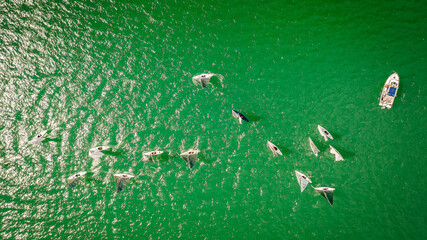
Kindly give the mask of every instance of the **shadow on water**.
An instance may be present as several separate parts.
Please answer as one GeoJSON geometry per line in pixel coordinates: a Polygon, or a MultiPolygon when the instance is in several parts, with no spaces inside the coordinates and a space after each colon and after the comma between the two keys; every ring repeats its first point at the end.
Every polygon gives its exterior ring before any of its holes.
{"type": "Polygon", "coordinates": [[[221,80],[217,77],[216,76],[212,76],[214,77],[211,77],[210,83],[215,87],[217,88],[221,88],[223,87],[222,84],[221,80]]]}
{"type": "Polygon", "coordinates": [[[339,134],[335,132],[330,132],[334,139],[334,140],[342,138],[343,135],[339,134]]]}
{"type": "Polygon", "coordinates": [[[157,157],[157,160],[161,163],[170,161],[173,157],[174,156],[170,156],[169,153],[170,152],[165,151],[165,152],[157,157]]]}
{"type": "Polygon", "coordinates": [[[62,139],[60,138],[46,138],[42,141],[43,143],[48,142],[54,142],[58,143],[62,141],[62,139]]]}
{"type": "MultiPolygon", "coordinates": [[[[322,152],[329,151],[330,147],[329,149],[329,145],[327,141],[325,144],[324,140],[323,142],[314,142],[314,143],[321,153],[322,152]]],[[[309,147],[308,145],[308,149],[311,151],[310,145],[309,147]]]]}
{"type": "Polygon", "coordinates": [[[105,150],[100,152],[104,153],[105,155],[114,156],[118,156],[122,155],[123,152],[124,154],[124,151],[120,150],[112,151],[114,150],[105,150]]]}
{"type": "Polygon", "coordinates": [[[261,116],[260,116],[249,114],[244,115],[248,118],[249,122],[257,122],[263,119],[262,118],[261,116]]]}
{"type": "Polygon", "coordinates": [[[94,172],[88,172],[86,175],[88,176],[82,180],[85,182],[88,183],[103,183],[103,179],[100,174],[101,172],[95,174],[94,172]]]}
{"type": "Polygon", "coordinates": [[[336,146],[333,146],[341,155],[344,159],[345,161],[348,158],[353,158],[356,154],[353,152],[347,151],[340,148],[334,147],[336,146]]]}
{"type": "Polygon", "coordinates": [[[289,154],[293,152],[288,148],[281,145],[276,145],[280,150],[282,153],[282,154],[286,155],[284,154],[289,154]]]}
{"type": "Polygon", "coordinates": [[[170,161],[178,157],[173,156],[168,154],[170,153],[166,151],[161,154],[153,156],[146,156],[142,155],[140,159],[142,159],[143,162],[152,164],[157,163],[165,163],[170,161]]]}
{"type": "Polygon", "coordinates": [[[199,155],[199,161],[207,164],[211,164],[215,161],[213,160],[210,158],[209,159],[206,155],[208,154],[206,154],[207,152],[202,153],[202,151],[199,155]]]}

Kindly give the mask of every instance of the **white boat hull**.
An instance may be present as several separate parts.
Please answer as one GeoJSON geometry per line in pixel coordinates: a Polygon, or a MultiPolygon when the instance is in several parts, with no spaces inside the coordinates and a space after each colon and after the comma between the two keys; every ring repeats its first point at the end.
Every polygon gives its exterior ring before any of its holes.
{"type": "Polygon", "coordinates": [[[107,151],[111,149],[110,147],[106,146],[98,146],[100,147],[96,147],[89,150],[93,152],[103,151],[107,151]]]}
{"type": "Polygon", "coordinates": [[[326,187],[316,187],[318,188],[314,188],[318,193],[328,201],[331,206],[333,205],[333,191],[335,190],[334,188],[326,187]]]}
{"type": "Polygon", "coordinates": [[[192,168],[194,167],[194,163],[196,162],[198,157],[198,153],[200,153],[200,150],[190,150],[186,152],[180,154],[181,157],[186,161],[190,168],[192,168]]]}
{"type": "Polygon", "coordinates": [[[46,139],[45,137],[47,133],[47,130],[44,131],[38,134],[35,138],[28,142],[30,144],[37,144],[41,142],[46,139]]]}
{"type": "Polygon", "coordinates": [[[314,143],[310,137],[309,138],[309,143],[312,151],[315,156],[317,157],[319,152],[320,152],[320,151],[314,143]]]}
{"type": "Polygon", "coordinates": [[[310,179],[305,175],[300,172],[296,171],[295,171],[298,183],[299,183],[301,190],[302,193],[310,182],[311,183],[312,183],[310,179]]]}
{"type": "Polygon", "coordinates": [[[333,140],[333,136],[324,128],[322,126],[318,125],[318,130],[320,134],[324,137],[325,141],[329,141],[327,140],[329,139],[333,140]]]}
{"type": "Polygon", "coordinates": [[[386,108],[390,109],[393,105],[399,86],[400,79],[398,74],[397,73],[393,73],[387,79],[382,91],[380,99],[379,104],[382,108],[382,109],[386,108]]]}
{"type": "Polygon", "coordinates": [[[121,192],[126,185],[128,184],[130,179],[135,177],[129,174],[114,174],[114,178],[116,186],[116,192],[121,192]]]}
{"type": "Polygon", "coordinates": [[[335,155],[335,161],[342,161],[344,160],[342,156],[335,148],[330,145],[329,144],[330,148],[330,153],[331,153],[335,155]]]}
{"type": "Polygon", "coordinates": [[[163,153],[165,151],[150,151],[152,152],[147,152],[143,154],[146,156],[150,156],[159,155],[163,153]]]}
{"type": "Polygon", "coordinates": [[[276,157],[278,155],[282,155],[282,153],[278,147],[269,141],[267,141],[267,146],[273,153],[274,157],[276,157]]]}
{"type": "Polygon", "coordinates": [[[206,84],[210,84],[210,78],[216,74],[199,74],[201,75],[194,76],[192,79],[193,83],[202,86],[204,88],[208,85],[206,84]]]}

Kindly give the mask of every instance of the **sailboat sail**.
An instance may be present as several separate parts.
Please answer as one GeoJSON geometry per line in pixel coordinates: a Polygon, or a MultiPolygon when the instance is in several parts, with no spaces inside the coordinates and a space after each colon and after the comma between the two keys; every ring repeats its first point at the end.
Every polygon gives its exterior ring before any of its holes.
{"type": "Polygon", "coordinates": [[[127,174],[115,174],[114,177],[116,187],[116,191],[118,192],[122,191],[127,184],[128,184],[130,179],[134,177],[134,176],[127,174]]]}
{"type": "Polygon", "coordinates": [[[334,188],[324,187],[319,187],[314,189],[323,197],[328,201],[331,206],[333,205],[333,191],[335,190],[334,188]]]}
{"type": "Polygon", "coordinates": [[[267,147],[273,152],[273,156],[276,157],[278,155],[282,155],[282,153],[278,148],[278,147],[269,141],[267,141],[267,147]]]}
{"type": "Polygon", "coordinates": [[[198,157],[198,152],[199,154],[200,150],[190,150],[181,154],[180,155],[188,164],[190,168],[193,168],[195,163],[196,162],[198,157]]]}
{"type": "Polygon", "coordinates": [[[316,157],[317,156],[318,156],[319,151],[320,152],[319,150],[314,143],[310,137],[309,136],[309,141],[311,149],[316,157]]]}
{"type": "Polygon", "coordinates": [[[238,120],[239,118],[239,123],[242,124],[242,120],[247,121],[245,122],[249,122],[249,120],[241,113],[235,110],[232,110],[232,113],[233,117],[237,118],[238,120]]]}
{"type": "Polygon", "coordinates": [[[295,171],[297,179],[301,189],[301,191],[302,193],[310,182],[311,184],[311,180],[303,174],[297,171],[295,171]]]}
{"type": "Polygon", "coordinates": [[[335,161],[342,161],[344,160],[342,156],[335,148],[330,145],[329,144],[330,148],[330,153],[331,153],[335,155],[335,161]]]}
{"type": "Polygon", "coordinates": [[[36,136],[36,137],[27,143],[31,144],[37,144],[41,142],[46,139],[45,136],[47,134],[47,130],[43,131],[36,136]]]}
{"type": "Polygon", "coordinates": [[[80,172],[78,173],[73,175],[68,178],[67,181],[69,185],[69,187],[74,187],[82,183],[80,179],[87,173],[85,172],[80,172]]]}
{"type": "Polygon", "coordinates": [[[163,153],[165,151],[151,151],[149,152],[143,153],[144,158],[142,159],[147,160],[149,160],[150,163],[153,163],[154,161],[153,156],[159,155],[163,153]]]}
{"type": "Polygon", "coordinates": [[[323,127],[319,125],[318,126],[318,130],[320,134],[324,137],[325,141],[328,141],[328,138],[332,140],[333,140],[333,136],[323,127]]]}

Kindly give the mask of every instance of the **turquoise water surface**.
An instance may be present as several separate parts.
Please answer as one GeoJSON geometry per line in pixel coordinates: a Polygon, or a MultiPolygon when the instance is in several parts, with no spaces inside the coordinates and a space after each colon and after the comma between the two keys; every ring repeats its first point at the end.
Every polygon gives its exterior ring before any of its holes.
{"type": "Polygon", "coordinates": [[[0,2],[0,239],[354,239],[426,239],[425,167],[426,125],[426,59],[427,5],[422,1],[265,1],[53,1],[24,0],[0,2]],[[393,108],[382,111],[378,103],[383,83],[395,70],[400,76],[401,82],[393,108]],[[192,83],[192,76],[208,72],[221,74],[225,80],[213,79],[206,89],[192,83]],[[117,173],[127,173],[135,176],[121,193],[116,193],[113,175],[117,173]],[[179,154],[192,148],[202,150],[197,162],[191,170],[179,154]],[[312,188],[323,185],[335,188],[333,208],[312,188]],[[66,178],[80,171],[88,171],[88,177],[78,186],[70,189],[66,178]],[[90,158],[89,149],[102,145],[110,146],[114,151],[99,158],[90,158]],[[301,194],[294,170],[305,173],[313,182],[301,194]],[[143,152],[159,149],[167,152],[151,163],[143,160],[143,152]],[[43,130],[49,130],[48,139],[34,146],[27,143],[43,130]],[[242,112],[251,120],[240,125],[231,115],[232,108],[242,112]],[[333,134],[334,140],[325,142],[316,129],[321,124],[333,134]],[[265,145],[270,140],[282,150],[284,156],[274,157],[265,145]],[[342,153],[345,161],[337,162],[329,151],[329,143],[342,153]],[[314,156],[309,148],[308,137],[320,148],[319,157],[314,156]]]}

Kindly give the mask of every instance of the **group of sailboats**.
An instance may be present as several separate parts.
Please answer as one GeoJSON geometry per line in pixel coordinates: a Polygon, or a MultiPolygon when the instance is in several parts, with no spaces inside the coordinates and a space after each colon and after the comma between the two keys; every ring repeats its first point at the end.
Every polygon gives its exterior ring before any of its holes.
{"type": "MultiPolygon", "coordinates": [[[[393,105],[399,86],[400,79],[398,73],[393,73],[388,78],[383,88],[380,99],[379,105],[382,106],[382,109],[386,108],[390,109],[393,105]]],[[[211,78],[215,76],[220,80],[222,80],[223,76],[219,74],[208,73],[197,75],[192,78],[193,82],[205,88],[209,84],[211,84],[211,78]]],[[[114,178],[117,192],[120,192],[129,182],[135,176],[125,173],[114,174],[114,178]]],[[[184,159],[190,168],[193,168],[196,161],[197,161],[200,150],[191,149],[179,155],[184,159]]],[[[333,194],[334,188],[324,186],[314,188],[318,193],[327,200],[332,207],[333,204],[333,194]]],[[[70,187],[74,187],[82,183],[82,181],[87,173],[83,171],[70,176],[67,180],[70,187]]],[[[89,154],[91,157],[98,158],[102,157],[107,151],[111,151],[111,148],[107,146],[100,146],[89,150],[89,154]]],[[[312,182],[307,176],[300,172],[295,171],[296,176],[302,192],[306,189],[307,185],[312,182]]],[[[33,139],[28,142],[30,144],[37,144],[47,139],[48,130],[45,130],[40,133],[33,139]]],[[[325,142],[334,139],[331,133],[318,124],[318,130],[320,135],[324,137],[325,142]]],[[[279,148],[271,142],[267,141],[267,148],[272,151],[274,157],[283,155],[279,148]]],[[[144,159],[154,162],[153,157],[164,153],[164,151],[156,151],[158,150],[143,153],[144,159]]],[[[232,112],[232,116],[238,120],[241,125],[243,121],[249,122],[248,118],[238,111],[233,109],[232,112]]],[[[329,145],[331,153],[335,155],[335,161],[342,161],[344,160],[341,154],[333,146],[329,145]]],[[[313,154],[317,157],[320,151],[309,136],[309,144],[313,154]]],[[[0,163],[4,163],[3,159],[1,159],[0,163]]]]}
{"type": "MultiPolygon", "coordinates": [[[[323,136],[325,140],[325,142],[329,140],[333,140],[334,139],[331,133],[328,131],[323,127],[319,125],[318,126],[318,130],[321,136],[323,136]]],[[[335,156],[335,161],[343,161],[344,159],[337,149],[336,150],[333,146],[329,145],[330,149],[330,153],[334,154],[335,156]]],[[[309,136],[309,144],[312,151],[315,156],[317,157],[320,151],[314,143],[312,139],[309,136]]]]}
{"type": "MultiPolygon", "coordinates": [[[[333,205],[333,191],[336,189],[324,186],[322,187],[318,187],[314,188],[316,191],[317,192],[328,201],[331,206],[333,205]]],[[[296,171],[295,172],[298,183],[300,186],[301,192],[303,192],[306,188],[309,183],[313,183],[312,182],[307,176],[300,172],[296,171]]]]}
{"type": "MultiPolygon", "coordinates": [[[[316,193],[317,192],[328,201],[331,206],[333,205],[333,192],[335,189],[330,187],[324,186],[320,187],[313,188],[315,189],[316,193]]],[[[299,184],[301,188],[301,192],[303,192],[309,183],[312,183],[310,179],[305,175],[301,172],[295,171],[296,176],[299,184]]],[[[325,143],[329,140],[333,140],[334,139],[331,133],[328,131],[323,127],[319,125],[317,127],[320,134],[320,135],[324,137],[325,143]]],[[[317,157],[320,151],[311,138],[310,137],[308,138],[310,147],[314,155],[317,157]]],[[[333,147],[329,145],[330,149],[330,153],[334,154],[335,156],[335,161],[342,161],[344,160],[340,153],[333,147]]]]}
{"type": "MultiPolygon", "coordinates": [[[[117,193],[122,191],[127,184],[128,184],[130,179],[133,178],[134,178],[134,176],[129,174],[124,173],[121,173],[117,174],[113,174],[117,193]]],[[[67,180],[69,187],[75,187],[81,184],[87,173],[88,172],[80,172],[78,173],[73,175],[68,178],[67,180]]]]}
{"type": "MultiPolygon", "coordinates": [[[[323,186],[314,188],[319,194],[327,200],[332,207],[333,203],[333,192],[335,189],[329,187],[323,186]]],[[[298,183],[300,185],[301,193],[305,190],[309,183],[313,182],[305,175],[299,171],[295,171],[298,183]]],[[[324,137],[325,141],[333,140],[332,134],[323,127],[318,124],[318,128],[320,135],[324,137]]],[[[280,150],[276,145],[269,141],[267,141],[267,148],[273,152],[273,156],[275,157],[279,155],[282,156],[282,152],[280,150]]],[[[309,141],[310,147],[314,155],[317,156],[320,151],[314,143],[312,139],[309,136],[309,141]]],[[[336,149],[329,145],[331,150],[329,151],[335,155],[335,161],[340,161],[344,160],[341,155],[336,149]]]]}
{"type": "MultiPolygon", "coordinates": [[[[113,174],[114,178],[116,187],[116,193],[121,192],[124,188],[134,176],[126,173],[113,174]]],[[[197,161],[200,150],[191,149],[181,154],[180,153],[180,157],[184,159],[187,163],[190,168],[193,168],[196,161],[197,161]]],[[[87,172],[80,172],[71,176],[67,179],[69,187],[74,187],[80,185],[85,177],[87,172]]],[[[111,150],[111,148],[107,146],[101,146],[90,149],[90,155],[93,156],[100,157],[104,155],[102,152],[111,150]]],[[[159,151],[151,151],[143,153],[144,160],[149,160],[150,162],[154,161],[153,157],[160,155],[164,153],[164,151],[159,151]]]]}
{"type": "MultiPolygon", "coordinates": [[[[119,173],[114,175],[117,193],[123,190],[123,189],[128,183],[131,178],[135,177],[131,175],[126,173],[119,173]]],[[[108,146],[99,146],[94,148],[89,149],[89,156],[95,159],[99,159],[106,154],[112,154],[112,149],[108,146]]],[[[189,168],[193,168],[198,158],[199,150],[191,149],[187,151],[180,154],[180,157],[184,159],[188,163],[189,168]]],[[[81,184],[83,179],[87,176],[87,172],[83,171],[72,175],[67,180],[69,187],[75,187],[81,184]]],[[[164,153],[164,151],[154,150],[156,151],[143,152],[143,160],[147,160],[154,163],[154,157],[160,155],[164,153]]],[[[40,133],[34,138],[27,143],[31,144],[37,144],[42,142],[47,139],[48,131],[46,130],[40,133]]],[[[242,118],[247,120],[246,116],[242,118]]],[[[1,159],[1,163],[3,163],[3,159],[1,159]]]]}

